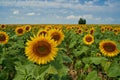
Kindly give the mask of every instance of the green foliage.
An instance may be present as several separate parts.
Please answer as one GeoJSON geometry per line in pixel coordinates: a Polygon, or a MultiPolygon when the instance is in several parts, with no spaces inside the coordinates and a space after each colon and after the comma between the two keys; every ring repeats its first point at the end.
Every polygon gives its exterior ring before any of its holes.
{"type": "Polygon", "coordinates": [[[97,75],[97,71],[93,71],[89,73],[85,79],[86,80],[101,80],[97,75]]]}
{"type": "Polygon", "coordinates": [[[109,77],[120,77],[120,63],[118,63],[115,61],[114,63],[113,61],[107,71],[109,77]]]}
{"type": "MultiPolygon", "coordinates": [[[[24,49],[27,41],[28,40],[31,38],[29,37],[34,35],[32,32],[32,31],[26,33],[22,36],[16,36],[14,30],[10,29],[2,30],[7,32],[10,38],[8,43],[4,45],[2,44],[0,44],[0,80],[72,80],[76,78],[76,80],[103,80],[101,79],[108,80],[120,80],[120,54],[114,57],[107,57],[102,55],[99,49],[99,42],[102,40],[106,39],[115,41],[117,45],[117,47],[120,51],[120,43],[118,42],[120,37],[120,33],[116,36],[115,37],[114,33],[108,30],[107,29],[105,33],[101,33],[100,28],[96,27],[95,28],[95,32],[93,35],[95,40],[93,44],[91,45],[86,45],[83,41],[83,37],[89,32],[83,32],[83,34],[76,34],[74,30],[75,29],[67,30],[65,29],[63,30],[65,35],[64,41],[58,46],[59,50],[57,56],[56,54],[55,60],[52,61],[47,64],[43,65],[39,65],[29,61],[25,55],[24,49]],[[98,53],[101,55],[97,56],[97,54],[98,53]]],[[[35,30],[35,35],[39,29],[34,27],[33,29],[35,30]]]]}
{"type": "Polygon", "coordinates": [[[78,22],[78,24],[86,24],[86,20],[82,18],[80,18],[78,22]]]}

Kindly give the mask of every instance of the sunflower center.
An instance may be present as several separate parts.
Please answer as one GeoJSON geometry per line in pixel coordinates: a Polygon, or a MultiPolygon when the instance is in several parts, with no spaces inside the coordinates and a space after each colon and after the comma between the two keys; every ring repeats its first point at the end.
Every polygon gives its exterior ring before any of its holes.
{"type": "Polygon", "coordinates": [[[46,47],[44,46],[40,46],[39,49],[39,51],[43,52],[44,50],[45,52],[46,47]]]}
{"type": "Polygon", "coordinates": [[[1,25],[2,28],[6,27],[4,26],[6,25],[1,25]]]}
{"type": "Polygon", "coordinates": [[[116,30],[114,30],[114,32],[119,32],[116,30]]]}
{"type": "Polygon", "coordinates": [[[26,28],[26,30],[29,30],[30,29],[28,25],[26,28]]]}
{"type": "Polygon", "coordinates": [[[23,29],[18,29],[17,32],[19,33],[23,33],[23,29]]]}
{"type": "Polygon", "coordinates": [[[6,39],[5,35],[1,34],[0,35],[0,41],[5,41],[6,39]]]}
{"type": "Polygon", "coordinates": [[[83,31],[80,30],[77,32],[81,33],[83,31]]]}
{"type": "Polygon", "coordinates": [[[103,46],[104,50],[108,52],[112,52],[115,51],[116,47],[114,44],[110,43],[105,43],[103,46]]]}
{"type": "Polygon", "coordinates": [[[46,35],[48,33],[45,31],[43,31],[39,33],[39,36],[43,34],[46,35]]]}
{"type": "Polygon", "coordinates": [[[34,50],[33,48],[34,52],[37,52],[35,53],[39,56],[44,56],[48,55],[51,51],[51,46],[48,42],[44,41],[39,41],[38,43],[34,45],[34,50]]]}
{"type": "Polygon", "coordinates": [[[58,34],[53,34],[52,39],[56,40],[54,41],[59,41],[60,37],[60,35],[58,34]]]}
{"type": "Polygon", "coordinates": [[[92,40],[92,39],[89,35],[87,38],[86,36],[86,41],[89,42],[93,41],[92,40]]]}
{"type": "Polygon", "coordinates": [[[93,34],[94,30],[90,30],[90,34],[93,34]]]}

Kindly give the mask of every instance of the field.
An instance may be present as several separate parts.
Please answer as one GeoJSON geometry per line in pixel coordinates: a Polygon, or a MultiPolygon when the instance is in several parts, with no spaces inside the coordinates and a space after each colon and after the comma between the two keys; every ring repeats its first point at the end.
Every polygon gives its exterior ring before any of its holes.
{"type": "Polygon", "coordinates": [[[120,80],[120,25],[118,24],[89,24],[85,25],[71,24],[0,24],[0,80],[120,80]]]}

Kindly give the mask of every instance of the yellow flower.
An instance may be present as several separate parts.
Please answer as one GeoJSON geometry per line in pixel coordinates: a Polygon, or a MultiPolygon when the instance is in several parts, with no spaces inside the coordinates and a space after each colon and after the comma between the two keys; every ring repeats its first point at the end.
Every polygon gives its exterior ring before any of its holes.
{"type": "Polygon", "coordinates": [[[15,30],[15,31],[18,36],[23,35],[25,31],[23,27],[17,27],[15,30]]]}
{"type": "Polygon", "coordinates": [[[117,34],[118,36],[119,30],[118,32],[119,29],[118,28],[114,28],[113,30],[116,36],[117,34]]]}
{"type": "Polygon", "coordinates": [[[104,33],[106,29],[103,25],[101,28],[101,32],[104,33]]]}
{"type": "Polygon", "coordinates": [[[83,39],[84,43],[88,45],[91,45],[94,41],[94,36],[90,35],[92,34],[88,34],[84,36],[83,39]]]}
{"type": "Polygon", "coordinates": [[[81,34],[83,32],[82,28],[79,28],[77,31],[78,34],[81,34]]]}
{"type": "Polygon", "coordinates": [[[42,35],[38,37],[35,36],[30,38],[32,39],[30,40],[26,43],[25,52],[26,56],[27,55],[29,60],[34,62],[38,64],[47,64],[47,62],[49,62],[53,60],[54,60],[54,59],[57,54],[58,48],[55,46],[57,46],[55,42],[54,43],[54,39],[53,41],[50,36],[44,36],[42,35]]]}
{"type": "Polygon", "coordinates": [[[48,34],[48,31],[44,29],[45,30],[40,30],[37,32],[37,36],[44,35],[44,36],[48,34]]]}
{"type": "Polygon", "coordinates": [[[9,38],[9,37],[6,32],[0,31],[0,43],[2,44],[6,44],[8,42],[9,38]]]}
{"type": "Polygon", "coordinates": [[[102,55],[100,53],[96,53],[97,58],[98,57],[102,55]]]}
{"type": "Polygon", "coordinates": [[[2,29],[5,29],[7,27],[5,26],[7,25],[4,24],[0,25],[1,30],[2,29]]]}
{"type": "Polygon", "coordinates": [[[60,44],[64,39],[64,35],[62,31],[58,29],[52,29],[50,30],[48,35],[50,35],[53,40],[57,42],[57,44],[60,44]]]}
{"type": "Polygon", "coordinates": [[[28,32],[31,30],[31,26],[30,25],[26,25],[25,27],[25,31],[28,32]]]}
{"type": "Polygon", "coordinates": [[[93,35],[95,31],[94,27],[90,28],[90,34],[93,35]]]}
{"type": "Polygon", "coordinates": [[[111,57],[116,56],[119,52],[119,50],[118,50],[115,42],[110,40],[104,40],[99,43],[99,48],[102,54],[106,56],[111,57]]]}

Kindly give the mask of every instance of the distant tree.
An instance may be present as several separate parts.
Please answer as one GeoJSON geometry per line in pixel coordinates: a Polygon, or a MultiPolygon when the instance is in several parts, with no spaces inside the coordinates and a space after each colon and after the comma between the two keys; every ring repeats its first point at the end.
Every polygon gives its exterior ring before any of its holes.
{"type": "Polygon", "coordinates": [[[80,18],[78,22],[78,24],[86,24],[86,19],[80,18]]]}

